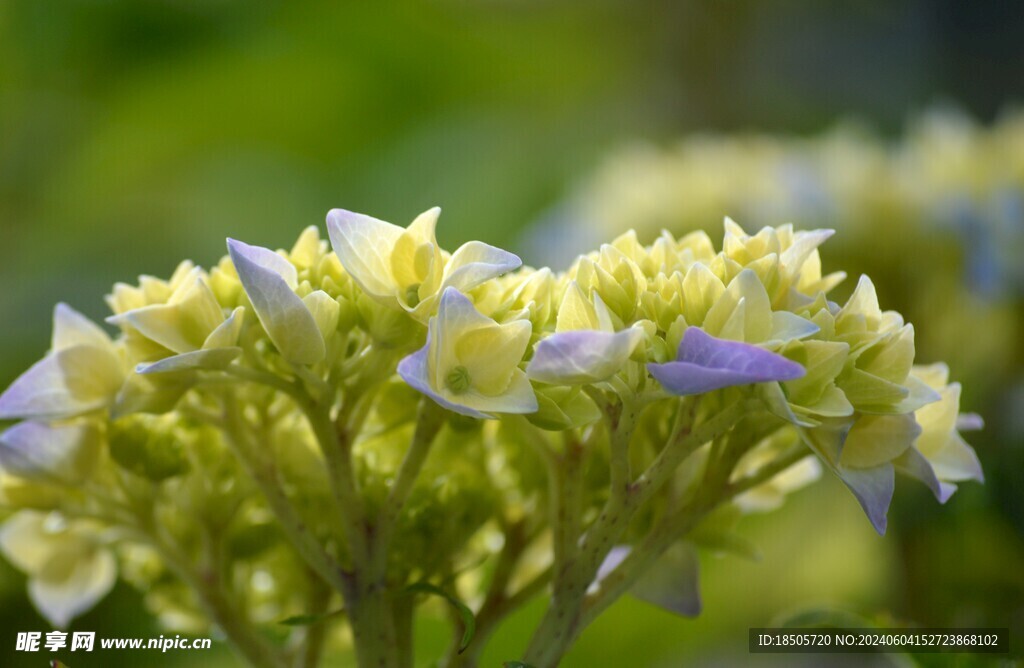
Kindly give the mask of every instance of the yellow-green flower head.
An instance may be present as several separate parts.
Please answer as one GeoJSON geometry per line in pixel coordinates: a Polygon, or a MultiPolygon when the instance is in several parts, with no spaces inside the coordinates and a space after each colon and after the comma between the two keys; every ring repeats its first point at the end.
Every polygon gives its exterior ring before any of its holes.
{"type": "Polygon", "coordinates": [[[55,419],[72,417],[108,408],[112,405],[125,380],[125,371],[121,353],[106,333],[98,326],[65,304],[59,303],[54,310],[51,348],[48,354],[19,377],[0,397],[0,419],[55,419]]]}
{"type": "MultiPolygon", "coordinates": [[[[756,272],[746,267],[736,275],[714,301],[700,324],[707,333],[722,339],[778,346],[787,342],[808,337],[819,331],[819,327],[812,322],[786,310],[773,311],[768,293],[756,272]]],[[[713,287],[705,288],[705,295],[718,293],[717,285],[705,275],[703,279],[713,287]]]]}
{"type": "MultiPolygon", "coordinates": [[[[859,410],[871,413],[910,413],[929,403],[939,400],[939,395],[911,373],[915,352],[913,325],[905,324],[900,314],[892,311],[881,312],[875,289],[869,278],[863,275],[855,291],[846,304],[834,317],[834,339],[850,344],[850,351],[845,367],[836,382],[851,403],[859,410]]],[[[831,323],[825,326],[832,329],[831,323]]]]}
{"type": "Polygon", "coordinates": [[[243,309],[239,308],[227,315],[212,291],[202,270],[196,266],[177,282],[177,286],[164,302],[150,304],[121,312],[108,318],[107,322],[119,326],[126,335],[131,360],[138,363],[138,373],[159,373],[201,368],[221,368],[231,362],[241,351],[236,345],[242,324],[243,309]]]}
{"type": "Polygon", "coordinates": [[[0,529],[0,550],[11,563],[28,575],[28,590],[30,598],[41,614],[57,628],[65,628],[71,620],[89,610],[113,588],[117,573],[116,561],[108,549],[99,542],[101,526],[87,521],[68,521],[55,514],[46,514],[33,511],[20,511],[8,519],[0,529]]]}
{"type": "Polygon", "coordinates": [[[553,324],[558,302],[559,282],[555,274],[548,268],[535,269],[528,267],[522,267],[517,271],[505,274],[481,285],[469,293],[478,310],[500,321],[526,318],[530,320],[536,333],[544,330],[553,324]]]}
{"type": "Polygon", "coordinates": [[[139,277],[139,286],[133,286],[119,282],[114,285],[111,294],[106,296],[106,301],[113,313],[118,314],[151,305],[166,303],[173,293],[185,282],[193,278],[196,267],[191,261],[185,260],[177,266],[170,279],[166,281],[149,275],[143,275],[139,277]]]}
{"type": "Polygon", "coordinates": [[[611,245],[605,243],[595,256],[582,256],[568,274],[588,295],[592,292],[599,294],[602,300],[617,317],[620,322],[627,323],[634,319],[640,295],[646,290],[646,280],[639,266],[623,252],[611,245]]]}
{"type": "Polygon", "coordinates": [[[433,208],[417,217],[407,229],[364,215],[338,209],[331,210],[327,217],[328,231],[334,250],[348,274],[366,294],[388,307],[404,310],[424,324],[434,311],[441,294],[449,287],[465,293],[488,280],[518,268],[522,261],[513,254],[477,241],[468,242],[450,255],[440,248],[434,235],[440,208],[433,208]]]}
{"type": "Polygon", "coordinates": [[[773,306],[777,308],[793,303],[790,293],[793,289],[804,295],[814,295],[819,292],[826,293],[845,278],[845,272],[837,272],[822,278],[820,257],[817,248],[835,233],[832,229],[823,229],[794,232],[792,225],[787,224],[776,228],[764,227],[755,235],[747,235],[743,228],[726,216],[723,244],[723,255],[740,266],[754,270],[765,286],[773,306]]]}
{"type": "Polygon", "coordinates": [[[537,399],[526,375],[519,367],[530,339],[532,328],[528,319],[501,324],[481,314],[467,298],[455,288],[449,287],[442,294],[437,314],[429,320],[426,346],[400,361],[398,372],[407,383],[449,410],[476,418],[488,418],[500,413],[521,414],[535,412],[538,408],[537,399]]]}

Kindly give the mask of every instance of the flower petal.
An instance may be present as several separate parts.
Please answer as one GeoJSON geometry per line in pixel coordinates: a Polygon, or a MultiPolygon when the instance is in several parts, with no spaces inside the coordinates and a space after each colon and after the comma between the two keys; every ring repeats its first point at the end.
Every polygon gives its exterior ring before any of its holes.
{"type": "Polygon", "coordinates": [[[915,420],[913,414],[901,415],[861,415],[850,430],[843,445],[840,457],[840,465],[860,468],[871,468],[891,461],[903,453],[921,433],[921,428],[915,420]]]}
{"type": "Polygon", "coordinates": [[[390,270],[390,259],[393,249],[404,231],[401,227],[364,215],[340,209],[332,209],[327,216],[327,226],[333,249],[346,271],[366,294],[379,298],[393,298],[396,286],[390,270]]]}
{"type": "Polygon", "coordinates": [[[532,325],[528,320],[515,320],[502,324],[491,324],[473,329],[460,336],[455,346],[455,354],[459,363],[471,371],[473,387],[482,393],[492,395],[500,394],[508,387],[510,380],[510,370],[518,366],[523,357],[531,337],[532,325]]]}
{"type": "Polygon", "coordinates": [[[90,346],[77,345],[51,353],[24,372],[0,397],[0,419],[37,418],[47,419],[69,417],[105,407],[111,403],[123,381],[119,362],[113,353],[90,346]]]}
{"type": "Polygon", "coordinates": [[[639,578],[630,590],[631,594],[644,601],[684,617],[694,617],[700,614],[702,605],[699,588],[699,562],[697,552],[692,544],[684,541],[676,543],[660,556],[655,564],[639,578]]]}
{"type": "Polygon", "coordinates": [[[270,271],[280,276],[291,289],[295,290],[298,285],[298,276],[296,268],[285,258],[270,249],[245,243],[237,240],[229,239],[229,249],[234,247],[236,253],[243,255],[251,263],[270,271]]]}
{"type": "Polygon", "coordinates": [[[956,489],[956,486],[949,483],[942,483],[937,477],[930,463],[915,447],[911,447],[892,462],[896,471],[917,479],[924,483],[933,493],[940,503],[945,503],[956,489]]]}
{"type": "Polygon", "coordinates": [[[487,419],[491,416],[474,409],[450,402],[442,395],[434,391],[430,382],[428,358],[431,343],[429,332],[428,339],[424,347],[402,359],[397,368],[398,373],[406,383],[427,396],[446,409],[471,417],[482,419],[487,419]]]}
{"type": "Polygon", "coordinates": [[[313,316],[318,328],[325,340],[337,329],[341,310],[338,302],[322,290],[317,290],[310,293],[303,298],[303,302],[313,316]]]}
{"type": "Polygon", "coordinates": [[[583,384],[603,381],[616,373],[628,359],[643,338],[643,332],[635,327],[615,333],[586,330],[566,331],[554,334],[539,342],[526,371],[531,380],[553,384],[583,384]]]}
{"type": "Polygon", "coordinates": [[[779,355],[750,344],[718,339],[707,334],[698,327],[690,327],[686,331],[680,345],[676,361],[663,364],[648,364],[649,371],[664,387],[674,394],[681,395],[698,394],[735,385],[775,381],[792,380],[803,376],[805,371],[802,366],[779,355]]]}
{"type": "Polygon", "coordinates": [[[189,352],[165,358],[153,363],[136,365],[136,373],[143,374],[152,374],[178,372],[198,370],[222,370],[241,354],[242,349],[237,347],[225,347],[189,352]]]}
{"type": "Polygon", "coordinates": [[[215,328],[204,341],[202,348],[206,349],[223,348],[235,346],[237,344],[243,323],[244,317],[244,307],[237,307],[226,320],[215,328]]]}
{"type": "Polygon", "coordinates": [[[465,244],[455,251],[447,263],[441,289],[452,287],[464,292],[469,290],[490,279],[519,268],[522,264],[521,259],[514,254],[478,241],[472,241],[465,244]]]}
{"type": "Polygon", "coordinates": [[[772,329],[767,341],[776,342],[785,342],[802,339],[819,332],[820,328],[812,322],[788,311],[777,311],[772,313],[772,329]]]}
{"type": "Polygon", "coordinates": [[[51,349],[55,351],[78,345],[84,345],[102,348],[110,348],[112,339],[101,328],[83,315],[64,303],[58,303],[54,310],[51,349]]]}
{"type": "Polygon", "coordinates": [[[855,496],[875,529],[880,535],[884,535],[887,527],[887,514],[894,491],[894,467],[890,462],[882,465],[870,468],[862,468],[840,467],[837,471],[840,478],[855,496]]]}
{"type": "Polygon", "coordinates": [[[28,588],[30,598],[41,614],[57,628],[66,628],[71,620],[93,608],[100,600],[110,592],[116,581],[117,570],[115,559],[109,552],[98,550],[86,557],[78,559],[67,577],[59,581],[52,581],[39,578],[30,579],[28,588]]]}
{"type": "Polygon", "coordinates": [[[53,478],[65,482],[79,482],[90,476],[96,464],[100,449],[99,433],[95,426],[85,423],[54,425],[31,421],[25,421],[9,428],[0,435],[0,464],[6,472],[19,477],[32,480],[45,480],[53,478]]]}
{"type": "Polygon", "coordinates": [[[267,257],[262,248],[253,253],[253,247],[229,238],[228,244],[229,253],[244,288],[263,327],[284,358],[295,364],[313,364],[321,360],[326,352],[324,341],[314,318],[302,300],[275,269],[266,267],[267,257]]]}

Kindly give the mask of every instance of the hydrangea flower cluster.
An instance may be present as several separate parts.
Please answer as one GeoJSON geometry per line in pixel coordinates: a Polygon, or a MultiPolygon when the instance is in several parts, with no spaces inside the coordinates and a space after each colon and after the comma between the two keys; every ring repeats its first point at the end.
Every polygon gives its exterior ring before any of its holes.
{"type": "Polygon", "coordinates": [[[0,530],[0,550],[29,577],[29,593],[40,612],[58,627],[95,605],[120,576],[140,588],[167,627],[192,631],[216,625],[252,666],[316,665],[324,651],[351,645],[362,666],[412,666],[412,624],[420,604],[453,606],[460,618],[445,665],[475,666],[487,639],[510,612],[547,591],[551,602],[521,660],[538,668],[556,665],[585,626],[626,592],[680,614],[698,614],[697,547],[742,545],[733,528],[740,514],[778,507],[787,493],[815,479],[823,466],[845,482],[878,532],[883,534],[897,471],[924,482],[943,503],[961,481],[983,479],[976,456],[957,430],[978,425],[976,416],[959,416],[959,388],[943,365],[915,366],[914,330],[898,313],[882,310],[867,276],[842,306],[827,297],[844,274],[823,274],[818,249],[831,230],[797,231],[787,225],[749,235],[727,218],[721,252],[702,231],[677,239],[666,232],[645,247],[632,231],[578,259],[563,273],[524,267],[514,254],[474,241],[448,253],[434,238],[439,209],[430,209],[405,228],[340,209],[328,214],[329,243],[311,226],[287,252],[227,240],[228,255],[208,271],[185,261],[167,281],[143,275],[137,285],[117,284],[108,299],[115,336],[62,303],[55,308],[51,350],[0,395],[0,418],[19,421],[0,435],[0,501],[14,512],[0,530]]]}
{"type": "MultiPolygon", "coordinates": [[[[722,212],[729,212],[747,225],[758,226],[786,220],[815,221],[839,231],[842,241],[829,251],[835,264],[869,274],[884,290],[888,303],[922,328],[921,348],[936,358],[955,362],[959,377],[970,383],[979,404],[1000,404],[1008,386],[1020,386],[1012,370],[1024,363],[1019,342],[1024,336],[1024,269],[1017,259],[1024,254],[1024,114],[1019,110],[986,127],[955,113],[934,110],[910,121],[903,137],[893,142],[853,123],[844,123],[816,137],[746,133],[693,135],[666,146],[635,144],[619,147],[553,214],[532,228],[529,252],[540,261],[559,264],[573,257],[559,257],[557,251],[574,254],[630,228],[643,236],[656,234],[663,227],[678,235],[701,229],[712,232],[722,212]],[[1006,360],[1005,373],[992,368],[991,359],[1006,360]]],[[[1020,440],[1019,432],[1003,439],[1020,440]]]]}

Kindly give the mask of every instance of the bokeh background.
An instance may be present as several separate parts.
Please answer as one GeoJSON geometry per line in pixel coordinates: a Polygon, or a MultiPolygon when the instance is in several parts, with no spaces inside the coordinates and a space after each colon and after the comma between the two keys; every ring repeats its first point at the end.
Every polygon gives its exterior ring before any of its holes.
{"type": "MultiPolygon", "coordinates": [[[[748,656],[747,627],[770,625],[807,609],[851,613],[876,623],[1010,627],[1014,655],[1024,651],[1024,279],[1024,124],[1013,110],[1024,103],[1024,4],[946,0],[782,0],[768,3],[653,0],[438,0],[377,3],[214,0],[0,0],[0,385],[5,385],[47,349],[51,305],[60,299],[98,319],[110,284],[144,273],[166,276],[183,257],[208,265],[222,255],[227,235],[271,247],[289,246],[300,230],[337,205],[401,223],[436,203],[444,208],[439,237],[448,248],[474,237],[519,252],[529,264],[566,257],[633,224],[648,243],[659,228],[720,230],[722,216],[731,215],[748,228],[791,221],[803,228],[834,226],[840,233],[823,249],[826,268],[876,275],[883,307],[901,309],[917,325],[920,360],[949,359],[953,377],[965,380],[963,408],[984,415],[986,431],[969,435],[987,472],[987,485],[966,485],[942,508],[913,481],[898,486],[887,537],[877,537],[843,487],[830,478],[795,494],[777,513],[747,518],[745,531],[762,549],[761,561],[702,555],[704,615],[688,621],[626,599],[585,633],[566,666],[791,665],[794,657],[748,656]],[[866,158],[871,176],[842,191],[832,187],[866,158]],[[904,160],[908,145],[951,147],[904,160]],[[631,185],[651,182],[662,186],[636,195],[631,185]],[[762,184],[773,196],[749,193],[750,183],[762,184]],[[701,199],[710,189],[735,195],[701,199]]],[[[4,564],[0,566],[0,665],[42,666],[46,657],[13,653],[16,631],[48,628],[26,601],[23,578],[4,564]]],[[[136,592],[123,585],[73,627],[107,636],[159,636],[136,592]]],[[[206,653],[77,654],[72,666],[233,666],[234,658],[222,648],[206,653]]],[[[542,609],[540,601],[508,621],[485,659],[491,666],[518,655],[542,609]]],[[[417,630],[424,666],[448,641],[444,621],[425,617],[417,630]]]]}

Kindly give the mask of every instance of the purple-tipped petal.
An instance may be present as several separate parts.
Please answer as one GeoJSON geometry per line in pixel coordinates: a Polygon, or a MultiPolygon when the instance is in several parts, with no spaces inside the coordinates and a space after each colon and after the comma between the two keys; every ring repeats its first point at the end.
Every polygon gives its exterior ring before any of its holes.
{"type": "Polygon", "coordinates": [[[271,271],[281,277],[290,288],[294,290],[298,285],[298,276],[296,268],[285,258],[270,249],[252,245],[233,239],[228,240],[229,251],[233,251],[232,256],[236,253],[242,255],[252,263],[264,269],[271,271]]]}
{"type": "Polygon", "coordinates": [[[931,465],[916,447],[912,446],[892,462],[896,471],[908,476],[915,478],[922,482],[929,488],[940,503],[945,503],[956,489],[955,485],[941,482],[937,477],[931,465]]]}
{"type": "Polygon", "coordinates": [[[681,395],[699,394],[731,386],[765,382],[793,380],[805,375],[805,369],[800,365],[779,355],[750,344],[718,339],[707,334],[698,327],[691,327],[686,330],[678,351],[677,361],[663,364],[648,363],[648,370],[665,388],[674,394],[681,395]]]}
{"type": "Polygon", "coordinates": [[[982,430],[984,427],[984,420],[981,415],[974,413],[962,413],[958,415],[956,422],[956,429],[961,432],[966,431],[973,431],[982,430]]]}
{"type": "Polygon", "coordinates": [[[539,342],[526,370],[527,374],[532,380],[552,384],[583,384],[603,381],[616,373],[628,359],[643,337],[642,330],[632,328],[615,333],[590,330],[579,330],[556,333],[539,342]]]}
{"type": "Polygon", "coordinates": [[[631,589],[630,593],[641,600],[684,617],[694,617],[699,615],[702,609],[702,604],[699,588],[699,562],[696,549],[689,542],[679,542],[674,545],[661,556],[651,569],[644,573],[631,589]]]}
{"type": "Polygon", "coordinates": [[[77,345],[51,353],[31,367],[15,380],[0,397],[0,419],[50,419],[71,417],[108,406],[113,400],[123,380],[117,358],[110,352],[90,346],[77,345]]]}
{"type": "MultiPolygon", "coordinates": [[[[661,555],[652,567],[639,578],[630,589],[630,594],[646,602],[685,617],[694,617],[700,614],[702,607],[699,589],[699,563],[696,549],[690,542],[678,542],[661,555]]],[[[594,593],[600,590],[602,584],[629,556],[632,551],[630,546],[620,545],[612,548],[599,568],[595,579],[588,589],[588,593],[594,593]]]]}
{"type": "Polygon", "coordinates": [[[428,340],[424,347],[402,359],[397,368],[398,373],[410,386],[424,394],[443,407],[454,412],[471,417],[481,419],[487,419],[491,416],[471,408],[451,403],[432,389],[429,378],[429,372],[428,357],[430,345],[430,338],[428,333],[428,340]]]}
{"type": "Polygon", "coordinates": [[[52,425],[39,422],[25,421],[11,427],[0,435],[0,466],[10,474],[31,480],[54,478],[67,482],[75,482],[85,479],[91,474],[99,455],[99,435],[96,428],[89,424],[74,424],[52,425]]]}
{"type": "Polygon", "coordinates": [[[313,364],[321,360],[326,353],[324,341],[314,318],[301,299],[293,290],[283,273],[288,274],[279,263],[270,259],[271,254],[287,264],[287,261],[268,250],[228,239],[229,254],[245,290],[261,323],[272,341],[285,359],[296,364],[313,364]]]}
{"type": "Polygon", "coordinates": [[[887,513],[893,496],[895,481],[894,468],[892,464],[888,463],[879,466],[861,469],[851,468],[839,468],[836,472],[857,499],[868,518],[877,532],[881,535],[885,535],[887,524],[887,513]]]}

